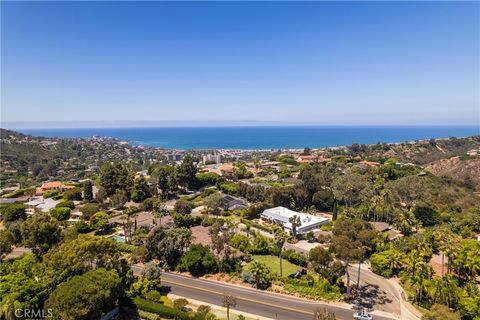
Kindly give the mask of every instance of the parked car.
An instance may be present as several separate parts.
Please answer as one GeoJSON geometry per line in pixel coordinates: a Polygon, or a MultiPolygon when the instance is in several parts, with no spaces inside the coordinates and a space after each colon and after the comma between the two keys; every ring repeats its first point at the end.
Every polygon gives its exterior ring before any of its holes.
{"type": "Polygon", "coordinates": [[[364,311],[360,312],[358,312],[354,313],[354,314],[353,318],[356,320],[373,320],[373,318],[371,314],[369,314],[364,311]]]}

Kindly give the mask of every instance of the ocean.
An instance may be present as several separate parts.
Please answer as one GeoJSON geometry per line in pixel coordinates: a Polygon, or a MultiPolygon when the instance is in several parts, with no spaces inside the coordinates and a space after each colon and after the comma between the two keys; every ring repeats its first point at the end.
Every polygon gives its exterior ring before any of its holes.
{"type": "Polygon", "coordinates": [[[140,145],[165,148],[184,149],[275,149],[284,148],[299,149],[307,147],[311,148],[330,147],[359,143],[370,144],[380,142],[391,143],[433,138],[462,137],[480,134],[480,126],[260,126],[247,126],[243,127],[167,127],[145,128],[121,128],[49,129],[34,129],[16,130],[23,133],[36,136],[51,137],[91,137],[95,135],[105,137],[111,137],[126,141],[134,145],[140,145]]]}

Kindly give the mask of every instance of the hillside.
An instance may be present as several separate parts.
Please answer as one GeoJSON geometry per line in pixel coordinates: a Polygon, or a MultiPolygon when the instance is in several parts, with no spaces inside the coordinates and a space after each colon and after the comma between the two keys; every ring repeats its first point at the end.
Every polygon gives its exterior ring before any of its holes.
{"type": "Polygon", "coordinates": [[[419,165],[424,165],[444,159],[448,159],[455,156],[465,156],[469,154],[480,154],[480,135],[463,138],[457,138],[453,137],[444,139],[439,139],[421,140],[409,142],[395,143],[380,143],[368,145],[362,144],[354,144],[350,146],[333,150],[333,154],[340,154],[354,156],[375,161],[379,161],[391,158],[396,158],[400,161],[406,163],[413,163],[419,165]]]}
{"type": "Polygon", "coordinates": [[[461,157],[457,156],[447,159],[438,160],[428,164],[424,167],[426,171],[428,171],[437,176],[446,176],[463,183],[466,186],[480,192],[480,157],[461,157]]]}

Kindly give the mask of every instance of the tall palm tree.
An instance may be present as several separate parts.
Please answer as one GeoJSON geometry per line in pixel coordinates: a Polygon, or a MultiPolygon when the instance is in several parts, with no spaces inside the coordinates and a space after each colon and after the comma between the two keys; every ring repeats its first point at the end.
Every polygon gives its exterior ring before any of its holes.
{"type": "Polygon", "coordinates": [[[287,237],[286,233],[281,229],[279,227],[275,233],[275,242],[279,251],[280,274],[280,277],[283,277],[282,255],[283,248],[286,241],[287,237]]]}

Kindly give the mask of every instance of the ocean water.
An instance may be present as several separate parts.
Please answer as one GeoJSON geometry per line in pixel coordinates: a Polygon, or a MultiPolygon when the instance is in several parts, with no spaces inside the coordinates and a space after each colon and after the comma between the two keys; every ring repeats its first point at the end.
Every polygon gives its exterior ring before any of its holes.
{"type": "Polygon", "coordinates": [[[95,135],[105,137],[114,137],[136,145],[152,146],[165,148],[190,149],[267,149],[289,148],[298,149],[307,147],[314,148],[347,145],[355,143],[363,143],[368,144],[380,142],[390,143],[434,138],[457,137],[462,137],[480,134],[480,126],[264,126],[260,127],[246,126],[244,127],[172,127],[150,128],[120,128],[50,129],[27,129],[18,131],[35,136],[52,137],[91,137],[95,135]]]}

